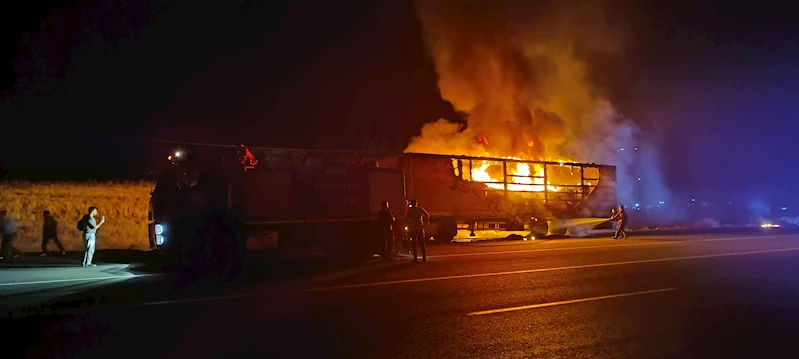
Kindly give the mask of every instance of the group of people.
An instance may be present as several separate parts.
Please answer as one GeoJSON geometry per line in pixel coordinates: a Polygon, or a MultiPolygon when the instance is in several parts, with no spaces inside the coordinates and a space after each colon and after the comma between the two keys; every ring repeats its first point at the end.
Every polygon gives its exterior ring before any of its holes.
{"type": "Polygon", "coordinates": [[[615,209],[611,209],[612,214],[610,220],[613,221],[617,221],[616,232],[612,239],[627,239],[626,228],[628,224],[628,218],[627,213],[624,205],[620,205],[617,212],[615,209]]]}
{"type": "MultiPolygon", "coordinates": [[[[415,262],[418,261],[418,256],[417,247],[421,246],[422,261],[427,262],[426,249],[426,239],[424,230],[424,226],[429,223],[430,217],[428,213],[424,208],[419,206],[417,199],[413,199],[409,202],[405,217],[407,228],[407,235],[415,262]]],[[[383,246],[382,251],[383,260],[390,260],[394,251],[394,229],[395,219],[390,210],[390,206],[388,201],[381,201],[381,208],[377,219],[381,241],[383,246]]]]}
{"type": "MultiPolygon", "coordinates": [[[[98,209],[92,206],[88,208],[88,212],[78,223],[78,229],[82,232],[81,237],[83,241],[85,251],[82,266],[86,267],[91,266],[96,266],[92,261],[96,246],[96,231],[105,223],[105,215],[98,223],[95,217],[98,215],[98,209]]],[[[9,216],[7,210],[0,210],[0,230],[2,230],[2,240],[0,243],[0,260],[4,260],[7,257],[18,258],[21,253],[13,244],[18,234],[18,224],[13,218],[9,216]]],[[[43,215],[42,240],[41,245],[42,250],[40,256],[46,256],[48,243],[52,240],[58,248],[62,256],[67,254],[57,234],[57,221],[50,211],[44,210],[43,215]]]]}
{"type": "MultiPolygon", "coordinates": [[[[417,247],[421,246],[422,258],[423,261],[427,262],[426,251],[426,243],[424,230],[424,226],[429,223],[429,214],[424,208],[419,206],[417,199],[412,199],[409,203],[405,214],[407,229],[407,235],[414,259],[414,261],[418,261],[417,247]]],[[[390,206],[388,201],[381,201],[381,209],[377,217],[378,229],[383,247],[381,253],[384,260],[390,260],[394,251],[394,230],[395,218],[390,210],[390,206]]],[[[613,221],[617,221],[616,229],[613,239],[628,239],[626,228],[628,224],[628,216],[624,205],[620,205],[617,210],[613,209],[609,220],[613,221]]]]}

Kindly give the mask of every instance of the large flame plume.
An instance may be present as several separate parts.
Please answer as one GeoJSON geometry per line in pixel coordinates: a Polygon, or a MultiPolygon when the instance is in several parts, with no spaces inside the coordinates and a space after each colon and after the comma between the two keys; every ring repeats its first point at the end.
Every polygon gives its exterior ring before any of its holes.
{"type": "Polygon", "coordinates": [[[443,99],[450,101],[457,110],[467,115],[466,124],[458,124],[442,119],[424,126],[421,135],[412,140],[406,151],[413,152],[483,156],[509,156],[538,160],[576,159],[582,161],[600,160],[593,144],[599,141],[604,143],[623,123],[610,104],[589,81],[589,68],[580,55],[618,52],[620,42],[603,20],[600,3],[582,2],[439,0],[416,1],[416,9],[439,76],[439,87],[443,99]]]}
{"type": "MultiPolygon", "coordinates": [[[[603,91],[608,88],[599,79],[612,78],[612,74],[597,65],[623,59],[624,23],[605,16],[615,14],[609,1],[544,0],[540,1],[508,0],[416,0],[416,11],[439,76],[439,88],[442,98],[452,103],[455,109],[465,115],[466,123],[461,123],[440,119],[423,127],[420,135],[412,139],[405,151],[411,152],[511,158],[533,160],[602,163],[617,166],[617,193],[621,203],[632,206],[669,201],[669,192],[663,184],[656,145],[642,136],[636,124],[620,115],[603,91]]],[[[533,177],[534,184],[546,185],[533,177]]],[[[516,172],[524,172],[524,168],[516,168],[516,172]]]]}

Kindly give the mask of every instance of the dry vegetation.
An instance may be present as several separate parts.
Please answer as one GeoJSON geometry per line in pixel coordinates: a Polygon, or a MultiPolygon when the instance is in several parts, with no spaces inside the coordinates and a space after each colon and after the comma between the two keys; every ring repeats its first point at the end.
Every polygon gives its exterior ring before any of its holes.
{"type": "MultiPolygon", "coordinates": [[[[147,222],[149,199],[154,183],[144,181],[134,182],[0,182],[0,209],[6,209],[19,224],[19,234],[14,246],[25,252],[40,252],[43,220],[42,212],[47,209],[53,214],[58,222],[58,236],[67,251],[83,251],[83,246],[79,231],[75,228],[77,221],[86,213],[89,206],[98,206],[99,216],[106,215],[106,222],[97,234],[97,249],[132,249],[145,250],[149,249],[147,222]]],[[[57,247],[51,241],[48,251],[56,251],[57,247]]]]}

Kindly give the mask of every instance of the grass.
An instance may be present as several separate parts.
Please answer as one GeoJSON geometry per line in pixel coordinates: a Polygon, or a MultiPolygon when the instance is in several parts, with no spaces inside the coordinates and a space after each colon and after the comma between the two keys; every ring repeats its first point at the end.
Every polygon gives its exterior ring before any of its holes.
{"type": "MultiPolygon", "coordinates": [[[[83,251],[83,243],[75,224],[87,211],[89,206],[97,206],[99,212],[98,216],[106,215],[106,223],[97,231],[97,249],[128,249],[145,250],[149,249],[147,222],[150,195],[155,183],[145,181],[135,182],[12,182],[0,182],[0,208],[8,211],[10,216],[18,221],[19,233],[14,245],[23,252],[41,252],[41,243],[43,219],[42,212],[48,210],[53,214],[58,222],[58,237],[67,251],[83,251]]],[[[48,247],[48,251],[56,251],[57,247],[51,242],[48,247]]]]}

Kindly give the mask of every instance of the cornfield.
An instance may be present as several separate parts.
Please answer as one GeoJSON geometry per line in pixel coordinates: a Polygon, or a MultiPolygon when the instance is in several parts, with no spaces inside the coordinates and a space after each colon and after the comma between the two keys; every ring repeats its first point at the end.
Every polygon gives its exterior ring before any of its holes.
{"type": "MultiPolygon", "coordinates": [[[[149,249],[147,219],[150,193],[154,187],[154,183],[145,181],[135,182],[12,182],[0,182],[0,209],[8,210],[8,215],[18,221],[19,231],[15,246],[24,252],[39,252],[41,248],[43,217],[42,211],[49,210],[58,221],[57,234],[66,251],[83,251],[83,244],[76,226],[80,218],[87,213],[88,207],[93,206],[98,207],[98,223],[101,216],[106,216],[106,222],[97,232],[97,249],[128,249],[145,250],[149,249]]],[[[58,250],[52,242],[48,246],[49,251],[58,250]]]]}

